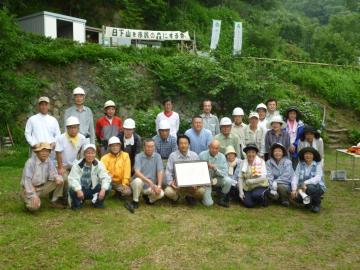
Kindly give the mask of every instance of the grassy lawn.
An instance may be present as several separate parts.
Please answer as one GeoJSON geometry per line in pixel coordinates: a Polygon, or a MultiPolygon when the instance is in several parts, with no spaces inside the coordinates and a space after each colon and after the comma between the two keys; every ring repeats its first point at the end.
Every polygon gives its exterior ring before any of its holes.
{"type": "Polygon", "coordinates": [[[38,213],[32,214],[25,212],[18,194],[20,177],[27,149],[20,148],[14,153],[0,156],[0,269],[239,269],[360,269],[360,191],[352,190],[352,182],[335,182],[329,180],[329,170],[335,167],[335,155],[333,151],[326,151],[326,171],[328,191],[325,196],[320,214],[314,214],[305,210],[272,205],[267,208],[247,209],[233,203],[228,210],[217,206],[206,208],[200,205],[192,209],[183,204],[174,206],[165,200],[152,207],[141,204],[136,214],[130,214],[123,206],[123,202],[108,198],[104,210],[87,207],[79,211],[51,209],[46,203],[38,213]]]}

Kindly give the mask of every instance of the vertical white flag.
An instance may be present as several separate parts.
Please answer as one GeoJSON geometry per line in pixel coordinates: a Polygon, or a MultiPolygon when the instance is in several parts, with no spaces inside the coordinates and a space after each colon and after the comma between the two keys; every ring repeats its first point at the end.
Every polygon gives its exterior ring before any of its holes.
{"type": "Polygon", "coordinates": [[[221,20],[213,20],[212,32],[210,48],[211,50],[216,49],[219,41],[221,26],[221,20]]]}
{"type": "Polygon", "coordinates": [[[242,23],[240,22],[234,22],[234,36],[233,53],[234,55],[239,54],[241,53],[242,45],[242,23]]]}

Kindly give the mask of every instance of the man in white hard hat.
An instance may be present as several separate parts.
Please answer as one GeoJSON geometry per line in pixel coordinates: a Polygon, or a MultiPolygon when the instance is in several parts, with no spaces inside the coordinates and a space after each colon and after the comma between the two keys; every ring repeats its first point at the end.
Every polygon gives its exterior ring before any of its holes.
{"type": "Polygon", "coordinates": [[[245,137],[244,130],[247,125],[243,123],[244,112],[242,108],[238,107],[234,108],[234,109],[232,113],[233,119],[233,123],[231,131],[231,133],[238,136],[240,140],[240,141],[241,152],[244,147],[245,147],[245,137]]]}
{"type": "Polygon", "coordinates": [[[259,149],[258,156],[262,157],[263,158],[264,157],[265,149],[265,137],[267,130],[259,126],[259,114],[256,112],[251,112],[249,115],[249,125],[245,127],[244,133],[245,135],[245,145],[251,144],[255,144],[258,148],[259,149]]]}
{"type": "Polygon", "coordinates": [[[104,201],[107,194],[110,189],[111,179],[102,163],[96,157],[96,146],[93,144],[88,144],[84,146],[84,158],[74,163],[68,177],[69,187],[69,203],[72,209],[76,210],[80,208],[84,205],[85,200],[91,200],[92,204],[95,208],[104,208],[104,201]]]}
{"type": "Polygon", "coordinates": [[[156,132],[158,132],[159,126],[160,121],[165,119],[169,121],[170,125],[170,135],[174,136],[176,139],[178,130],[179,130],[180,122],[179,114],[173,111],[173,102],[170,98],[166,98],[163,102],[164,111],[158,114],[155,121],[156,125],[156,132]]]}
{"type": "Polygon", "coordinates": [[[118,136],[121,142],[121,144],[122,150],[128,153],[130,157],[131,163],[131,175],[133,175],[134,171],[135,158],[136,154],[140,153],[141,151],[141,137],[136,133],[135,132],[135,122],[133,119],[129,118],[124,121],[123,128],[123,130],[118,136]]]}
{"type": "Polygon", "coordinates": [[[259,127],[261,127],[267,130],[268,128],[268,123],[266,118],[267,110],[267,106],[263,103],[261,103],[256,106],[256,112],[258,113],[259,117],[259,124],[258,122],[259,127]]]}
{"type": "Polygon", "coordinates": [[[188,129],[185,133],[190,139],[191,143],[190,146],[190,150],[198,154],[208,149],[208,147],[212,140],[212,135],[210,131],[204,128],[203,127],[203,122],[201,117],[199,116],[194,116],[192,119],[192,128],[188,129]]]}
{"type": "MultiPolygon", "coordinates": [[[[41,142],[46,142],[50,143],[52,150],[54,150],[56,142],[56,137],[61,134],[58,122],[55,117],[49,115],[50,101],[48,97],[40,97],[38,101],[38,109],[39,113],[32,116],[28,119],[26,124],[25,131],[25,136],[27,141],[31,148],[34,148],[35,145],[41,142]]],[[[52,151],[51,156],[53,160],[55,157],[55,153],[52,151]]]]}
{"type": "Polygon", "coordinates": [[[80,87],[76,87],[73,91],[74,104],[75,105],[65,110],[64,117],[64,127],[66,121],[70,116],[74,116],[78,118],[80,122],[80,133],[86,137],[88,143],[95,144],[95,132],[94,125],[93,114],[90,108],[84,106],[85,97],[85,93],[84,89],[80,87]]]}
{"type": "Polygon", "coordinates": [[[79,129],[80,123],[78,119],[74,116],[70,116],[66,121],[66,132],[65,132],[56,138],[56,146],[55,148],[57,164],[58,172],[63,178],[64,182],[64,201],[67,197],[68,181],[68,176],[75,161],[81,159],[83,154],[82,152],[84,147],[86,143],[86,139],[83,135],[79,133],[79,129]]]}
{"type": "Polygon", "coordinates": [[[225,154],[227,146],[232,145],[234,148],[238,157],[242,156],[239,154],[241,153],[240,144],[240,138],[232,133],[231,134],[232,124],[231,119],[227,117],[223,117],[220,121],[220,134],[216,135],[214,139],[218,140],[220,143],[220,152],[224,154],[225,154]]]}
{"type": "Polygon", "coordinates": [[[134,209],[138,209],[140,195],[143,194],[143,198],[145,202],[150,205],[154,204],[158,200],[159,200],[164,196],[164,192],[162,189],[162,185],[164,174],[164,170],[162,160],[160,154],[155,152],[155,143],[153,139],[144,139],[144,151],[136,155],[135,168],[135,174],[133,179],[131,182],[131,186],[133,193],[133,198],[132,202],[127,202],[125,206],[129,211],[133,213],[134,209]]]}
{"type": "Polygon", "coordinates": [[[176,138],[174,136],[170,135],[170,124],[168,120],[164,119],[160,121],[159,125],[158,134],[153,137],[153,139],[155,142],[155,151],[160,154],[161,157],[164,162],[165,163],[171,153],[177,150],[176,138]]]}
{"type": "Polygon", "coordinates": [[[220,133],[219,122],[218,117],[215,115],[211,113],[212,108],[212,104],[211,100],[207,99],[203,101],[202,106],[203,112],[200,116],[202,117],[203,123],[203,127],[206,129],[210,130],[212,134],[212,136],[214,136],[220,133]]]}
{"type": "Polygon", "coordinates": [[[112,189],[115,190],[117,199],[122,197],[120,196],[127,196],[131,195],[130,183],[131,171],[131,163],[129,155],[125,152],[121,150],[121,143],[118,137],[112,136],[108,141],[109,153],[105,154],[101,159],[101,161],[104,165],[108,172],[111,177],[112,183],[112,189]]]}
{"type": "Polygon", "coordinates": [[[23,173],[21,181],[22,190],[21,195],[26,207],[29,211],[37,211],[41,205],[41,197],[47,198],[52,193],[51,206],[58,208],[65,208],[59,199],[63,196],[63,179],[57,172],[53,161],[49,158],[50,152],[52,148],[50,144],[45,142],[41,142],[33,146],[34,155],[28,159],[23,170],[23,173]]]}
{"type": "Polygon", "coordinates": [[[116,136],[122,131],[123,125],[122,121],[119,117],[115,115],[116,111],[116,104],[111,100],[105,101],[104,107],[105,115],[97,120],[96,125],[96,134],[97,140],[100,145],[100,151],[101,157],[107,152],[108,142],[109,138],[116,136]]]}

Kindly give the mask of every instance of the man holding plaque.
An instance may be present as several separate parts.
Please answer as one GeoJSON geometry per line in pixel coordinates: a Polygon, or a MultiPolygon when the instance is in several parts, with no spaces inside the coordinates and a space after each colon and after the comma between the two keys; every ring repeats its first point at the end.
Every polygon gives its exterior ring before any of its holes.
{"type": "Polygon", "coordinates": [[[169,157],[165,173],[167,182],[167,186],[165,190],[165,196],[172,200],[172,201],[177,202],[182,194],[185,194],[185,199],[189,205],[194,206],[198,202],[196,201],[201,199],[204,205],[209,206],[203,199],[205,191],[205,187],[201,186],[178,187],[175,174],[175,162],[184,161],[195,161],[200,159],[196,153],[189,150],[190,140],[188,136],[184,135],[179,135],[177,139],[178,150],[172,153],[169,157]]]}
{"type": "MultiPolygon", "coordinates": [[[[214,140],[209,144],[209,149],[200,153],[199,156],[200,159],[208,162],[208,167],[211,180],[213,186],[216,186],[217,196],[217,204],[223,207],[229,207],[229,199],[228,194],[231,188],[233,180],[228,176],[228,170],[227,161],[225,155],[219,152],[220,147],[220,143],[218,140],[214,140]]],[[[204,199],[209,205],[214,204],[211,196],[211,187],[207,187],[205,192],[204,199]]]]}

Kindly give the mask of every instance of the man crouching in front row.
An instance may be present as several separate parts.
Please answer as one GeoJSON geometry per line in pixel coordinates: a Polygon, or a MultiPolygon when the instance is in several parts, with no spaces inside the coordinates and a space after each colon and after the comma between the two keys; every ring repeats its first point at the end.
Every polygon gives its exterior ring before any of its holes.
{"type": "Polygon", "coordinates": [[[76,210],[82,207],[85,200],[91,200],[94,207],[97,208],[103,208],[106,194],[110,189],[111,179],[102,163],[95,158],[96,154],[96,148],[94,144],[88,144],[84,146],[84,158],[73,165],[68,177],[69,187],[69,196],[71,209],[76,210]]]}
{"type": "Polygon", "coordinates": [[[34,146],[35,155],[28,159],[24,168],[21,183],[22,189],[21,195],[27,209],[32,212],[37,211],[41,205],[40,197],[45,197],[52,193],[51,206],[58,208],[64,208],[59,199],[59,198],[63,196],[63,189],[64,183],[62,177],[57,172],[54,163],[49,157],[52,148],[49,143],[43,142],[34,146]]]}

